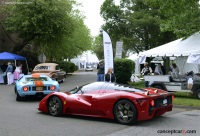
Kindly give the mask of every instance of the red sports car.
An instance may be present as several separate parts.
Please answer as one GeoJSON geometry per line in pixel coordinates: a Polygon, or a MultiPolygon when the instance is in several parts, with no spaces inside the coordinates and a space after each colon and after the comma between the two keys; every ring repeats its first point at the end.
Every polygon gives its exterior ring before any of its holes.
{"type": "Polygon", "coordinates": [[[94,82],[89,84],[88,84],[75,88],[68,92],[57,92],[49,94],[40,101],[38,110],[44,112],[49,113],[54,116],[59,116],[63,114],[80,115],[85,116],[89,116],[105,118],[113,119],[117,120],[120,124],[132,124],[138,121],[151,119],[156,116],[159,116],[165,113],[165,112],[172,111],[172,102],[174,98],[174,94],[161,90],[162,89],[150,88],[138,89],[131,86],[124,85],[120,84],[105,82],[94,82]]]}

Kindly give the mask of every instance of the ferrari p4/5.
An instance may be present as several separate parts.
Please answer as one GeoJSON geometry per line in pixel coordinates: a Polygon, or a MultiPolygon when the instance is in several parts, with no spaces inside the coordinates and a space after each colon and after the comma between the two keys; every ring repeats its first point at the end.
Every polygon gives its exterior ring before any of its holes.
{"type": "Polygon", "coordinates": [[[125,125],[132,124],[138,121],[146,120],[151,119],[156,116],[160,116],[169,111],[172,111],[172,102],[174,98],[174,94],[161,90],[162,89],[150,88],[138,89],[131,86],[113,83],[107,82],[93,82],[73,89],[67,92],[58,92],[52,93],[46,96],[40,101],[38,110],[42,112],[51,114],[53,116],[59,116],[63,114],[67,114],[76,115],[98,117],[105,118],[114,119],[120,123],[125,125]]]}

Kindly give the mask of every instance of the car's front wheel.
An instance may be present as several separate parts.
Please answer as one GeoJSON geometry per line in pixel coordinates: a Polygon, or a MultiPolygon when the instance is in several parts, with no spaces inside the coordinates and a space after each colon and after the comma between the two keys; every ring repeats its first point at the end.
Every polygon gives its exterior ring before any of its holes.
{"type": "Polygon", "coordinates": [[[63,106],[62,105],[62,101],[56,96],[54,96],[50,98],[48,102],[48,107],[49,113],[53,116],[58,116],[62,115],[63,106]]]}
{"type": "Polygon", "coordinates": [[[137,120],[137,112],[136,108],[133,104],[133,103],[128,100],[121,100],[117,102],[114,107],[114,114],[115,120],[116,120],[120,123],[126,125],[132,124],[136,122],[137,120]]]}
{"type": "Polygon", "coordinates": [[[163,87],[160,85],[155,85],[154,88],[161,89],[163,90],[163,87]]]}
{"type": "Polygon", "coordinates": [[[200,99],[200,89],[199,89],[195,92],[196,98],[200,99]]]}

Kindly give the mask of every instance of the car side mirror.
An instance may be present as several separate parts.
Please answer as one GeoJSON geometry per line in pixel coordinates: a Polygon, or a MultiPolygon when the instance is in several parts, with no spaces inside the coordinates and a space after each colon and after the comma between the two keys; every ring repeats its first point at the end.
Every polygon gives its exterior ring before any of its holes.
{"type": "Polygon", "coordinates": [[[84,94],[84,92],[81,88],[80,92],[81,90],[81,94],[84,94]]]}

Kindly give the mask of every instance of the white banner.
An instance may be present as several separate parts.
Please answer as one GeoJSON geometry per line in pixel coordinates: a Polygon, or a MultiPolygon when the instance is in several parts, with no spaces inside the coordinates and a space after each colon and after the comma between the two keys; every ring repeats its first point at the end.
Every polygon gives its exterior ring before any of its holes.
{"type": "Polygon", "coordinates": [[[104,72],[106,75],[108,68],[113,68],[114,71],[113,60],[113,54],[112,43],[110,38],[108,34],[104,31],[103,32],[103,38],[104,52],[104,56],[105,70],[104,72]]]}
{"type": "Polygon", "coordinates": [[[115,58],[122,58],[122,54],[123,46],[123,42],[121,41],[117,41],[116,46],[116,53],[115,58]]]}
{"type": "Polygon", "coordinates": [[[139,64],[144,64],[146,61],[146,56],[139,56],[139,64]]]}

